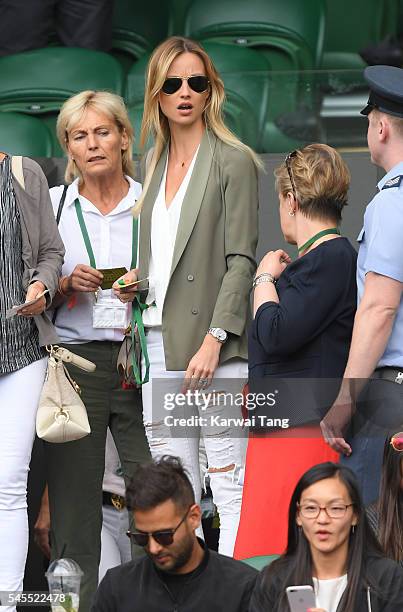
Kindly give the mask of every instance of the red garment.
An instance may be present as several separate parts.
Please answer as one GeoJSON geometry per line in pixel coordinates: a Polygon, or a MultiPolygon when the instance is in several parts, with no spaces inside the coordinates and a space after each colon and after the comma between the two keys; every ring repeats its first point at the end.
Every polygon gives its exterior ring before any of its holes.
{"type": "Polygon", "coordinates": [[[260,555],[281,554],[285,549],[287,541],[289,503],[294,489],[301,475],[315,464],[328,461],[339,462],[339,455],[325,443],[319,427],[306,427],[279,431],[266,436],[250,437],[248,445],[244,489],[240,522],[234,554],[235,559],[242,559],[260,555]]]}

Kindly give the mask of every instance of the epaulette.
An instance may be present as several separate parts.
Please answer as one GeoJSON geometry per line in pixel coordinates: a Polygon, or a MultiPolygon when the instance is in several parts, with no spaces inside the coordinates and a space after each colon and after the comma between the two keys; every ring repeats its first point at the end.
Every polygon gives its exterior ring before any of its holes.
{"type": "Polygon", "coordinates": [[[400,175],[388,180],[384,185],[381,190],[398,187],[400,187],[400,185],[403,179],[403,175],[400,175]]]}

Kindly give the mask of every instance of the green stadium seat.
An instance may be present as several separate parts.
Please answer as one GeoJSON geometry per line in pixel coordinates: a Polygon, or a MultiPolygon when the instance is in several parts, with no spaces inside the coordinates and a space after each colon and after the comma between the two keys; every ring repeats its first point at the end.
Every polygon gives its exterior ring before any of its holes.
{"type": "Polygon", "coordinates": [[[150,58],[150,54],[146,53],[133,64],[127,74],[125,98],[128,104],[131,105],[136,102],[144,100],[146,70],[148,62],[150,58]]]}
{"type": "Polygon", "coordinates": [[[39,119],[18,113],[8,112],[0,112],[0,151],[6,152],[12,155],[22,155],[32,157],[51,157],[53,153],[52,148],[52,140],[50,132],[47,128],[39,119]]]}
{"type": "Polygon", "coordinates": [[[224,107],[224,119],[227,126],[240,140],[255,150],[258,150],[258,125],[252,108],[239,94],[226,88],[226,101],[224,107]]]}
{"type": "Polygon", "coordinates": [[[200,41],[210,40],[257,47],[262,50],[270,46],[270,37],[292,41],[298,41],[302,47],[307,45],[311,55],[309,68],[319,66],[321,62],[325,29],[325,9],[324,0],[286,0],[250,0],[246,2],[242,0],[194,0],[187,10],[185,21],[185,34],[200,41]]]}
{"type": "Polygon", "coordinates": [[[170,3],[165,0],[148,0],[140,5],[132,0],[115,0],[112,36],[112,53],[124,64],[131,63],[145,53],[152,51],[157,44],[168,36],[170,24],[170,3]]]}
{"type": "Polygon", "coordinates": [[[274,554],[272,555],[267,555],[257,556],[245,559],[241,561],[252,567],[260,571],[269,564],[276,559],[279,558],[279,555],[274,554]]]}
{"type": "MultiPolygon", "coordinates": [[[[256,147],[260,149],[260,135],[262,131],[270,98],[269,85],[270,87],[269,73],[271,68],[267,58],[252,48],[223,44],[206,41],[203,46],[211,58],[216,68],[222,77],[226,91],[235,91],[248,103],[256,119],[257,129],[256,147]]],[[[248,121],[249,117],[245,117],[243,121],[248,121]]]]}
{"type": "Polygon", "coordinates": [[[398,26],[398,0],[337,0],[327,0],[327,21],[322,68],[328,70],[340,69],[361,70],[367,65],[358,53],[369,45],[378,43],[389,34],[396,35],[398,26]]]}
{"type": "Polygon", "coordinates": [[[259,138],[259,149],[265,152],[283,152],[302,145],[304,141],[286,136],[275,122],[280,115],[291,114],[303,108],[319,117],[320,97],[313,86],[313,71],[321,64],[325,27],[325,0],[289,0],[285,2],[281,0],[220,0],[219,4],[211,0],[194,0],[187,11],[185,23],[185,33],[205,44],[212,42],[225,43],[231,45],[252,47],[264,55],[271,67],[270,99],[268,103],[264,129],[259,138]]]}
{"type": "Polygon", "coordinates": [[[84,49],[60,47],[49,47],[18,54],[0,57],[0,111],[13,111],[39,116],[48,127],[53,135],[54,155],[62,155],[55,134],[55,124],[57,114],[65,99],[85,89],[107,90],[123,95],[124,81],[124,72],[118,61],[107,53],[84,49]]]}
{"type": "MultiPolygon", "coordinates": [[[[140,101],[128,107],[129,117],[133,127],[135,136],[133,149],[133,153],[137,155],[141,155],[144,151],[140,147],[140,137],[141,125],[143,113],[143,103],[144,102],[140,101]]],[[[146,151],[153,145],[150,141],[145,148],[146,151]]]]}
{"type": "Polygon", "coordinates": [[[0,110],[8,110],[19,111],[31,114],[39,114],[51,111],[58,111],[61,105],[67,98],[76,93],[86,89],[103,90],[109,90],[119,94],[123,94],[124,74],[117,60],[105,53],[84,49],[60,47],[50,47],[13,55],[5,56],[0,58],[0,110]]]}
{"type": "Polygon", "coordinates": [[[187,9],[190,4],[191,4],[192,0],[170,0],[171,14],[169,32],[167,33],[171,36],[172,35],[183,35],[184,27],[184,20],[187,9]]]}

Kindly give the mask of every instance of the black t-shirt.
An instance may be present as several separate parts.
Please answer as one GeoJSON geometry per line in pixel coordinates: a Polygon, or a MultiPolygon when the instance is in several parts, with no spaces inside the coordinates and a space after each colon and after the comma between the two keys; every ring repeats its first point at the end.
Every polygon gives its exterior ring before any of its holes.
{"type": "Polygon", "coordinates": [[[208,562],[208,554],[205,552],[201,563],[193,570],[185,574],[174,574],[162,571],[157,569],[158,574],[169,590],[173,598],[177,601],[181,601],[181,593],[188,583],[205,569],[208,562]]]}

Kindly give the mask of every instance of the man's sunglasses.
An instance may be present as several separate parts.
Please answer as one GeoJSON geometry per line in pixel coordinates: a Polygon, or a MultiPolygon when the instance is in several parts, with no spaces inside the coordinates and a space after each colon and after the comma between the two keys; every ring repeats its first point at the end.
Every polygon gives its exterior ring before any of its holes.
{"type": "Polygon", "coordinates": [[[195,92],[202,93],[208,89],[209,81],[207,77],[202,75],[197,76],[183,77],[168,77],[165,81],[162,87],[162,90],[165,94],[170,95],[178,91],[181,87],[184,80],[188,82],[189,87],[195,92]]]}
{"type": "Polygon", "coordinates": [[[172,544],[174,539],[174,535],[179,528],[185,520],[189,512],[190,506],[178,525],[174,528],[169,530],[164,531],[146,532],[137,532],[127,531],[126,535],[131,539],[139,546],[143,547],[147,546],[150,536],[159,544],[162,546],[168,546],[172,544]]]}
{"type": "Polygon", "coordinates": [[[390,444],[393,448],[395,450],[398,452],[403,452],[403,432],[399,432],[397,433],[396,433],[391,437],[390,444]]]}

